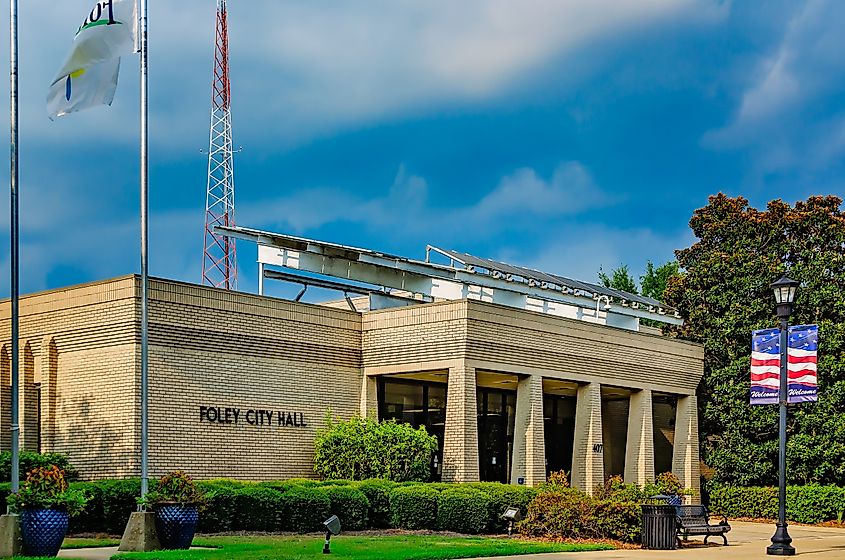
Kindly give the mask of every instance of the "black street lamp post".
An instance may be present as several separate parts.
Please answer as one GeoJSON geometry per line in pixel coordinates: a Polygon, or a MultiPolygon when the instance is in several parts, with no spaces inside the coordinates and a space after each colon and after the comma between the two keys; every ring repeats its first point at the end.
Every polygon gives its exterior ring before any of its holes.
{"type": "Polygon", "coordinates": [[[780,379],[779,402],[780,407],[779,430],[779,508],[777,528],[774,535],[771,539],[772,544],[767,549],[767,555],[791,556],[795,554],[795,548],[791,545],[792,539],[788,534],[785,511],[786,501],[786,430],[788,391],[788,320],[793,310],[793,305],[799,282],[793,280],[784,275],[781,279],[771,285],[777,305],[777,315],[780,320],[780,379]]]}

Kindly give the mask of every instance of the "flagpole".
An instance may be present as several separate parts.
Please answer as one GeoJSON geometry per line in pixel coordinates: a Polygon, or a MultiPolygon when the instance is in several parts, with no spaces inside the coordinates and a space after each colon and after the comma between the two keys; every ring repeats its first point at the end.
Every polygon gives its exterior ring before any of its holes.
{"type": "Polygon", "coordinates": [[[142,279],[141,300],[141,498],[145,497],[148,490],[148,286],[149,282],[148,273],[148,134],[148,73],[147,0],[139,0],[140,16],[139,37],[140,49],[140,178],[141,272],[142,279]]]}
{"type": "Polygon", "coordinates": [[[10,191],[11,213],[10,229],[11,247],[11,280],[10,284],[11,294],[11,444],[11,490],[16,493],[19,488],[19,325],[19,203],[18,190],[19,184],[18,117],[18,0],[10,0],[10,147],[11,151],[10,164],[10,191]]]}

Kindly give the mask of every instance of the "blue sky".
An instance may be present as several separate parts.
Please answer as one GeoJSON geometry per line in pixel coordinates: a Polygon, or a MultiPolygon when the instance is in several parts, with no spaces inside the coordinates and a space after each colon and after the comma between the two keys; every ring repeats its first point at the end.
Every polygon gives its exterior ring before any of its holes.
{"type": "MultiPolygon", "coordinates": [[[[627,263],[639,275],[648,259],[661,264],[693,241],[687,225],[692,212],[718,191],[745,196],[758,206],[775,197],[793,201],[814,194],[843,194],[845,141],[845,3],[837,1],[599,0],[584,2],[557,0],[337,1],[230,0],[234,142],[244,150],[235,156],[238,224],[422,258],[427,243],[594,281],[597,269],[627,263]]],[[[46,90],[92,0],[33,1],[21,5],[21,133],[22,291],[29,292],[138,271],[137,58],[125,57],[115,104],[49,122],[44,105],[46,90]]],[[[151,274],[193,282],[200,278],[207,148],[214,16],[214,1],[152,2],[151,7],[151,274]]],[[[241,289],[256,289],[255,247],[240,243],[241,289]]],[[[1,270],[8,270],[8,235],[0,250],[1,270]]],[[[8,294],[8,273],[1,274],[0,292],[8,294]]],[[[6,210],[0,225],[7,232],[6,210]]]]}

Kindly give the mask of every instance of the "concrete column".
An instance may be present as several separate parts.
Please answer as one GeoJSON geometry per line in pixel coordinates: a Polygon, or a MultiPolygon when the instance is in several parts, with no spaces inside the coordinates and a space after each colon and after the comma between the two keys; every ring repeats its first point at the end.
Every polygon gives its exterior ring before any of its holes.
{"type": "Polygon", "coordinates": [[[368,417],[378,418],[378,408],[377,381],[376,377],[363,375],[360,399],[360,415],[363,417],[368,417]]]}
{"type": "Polygon", "coordinates": [[[675,432],[675,439],[673,455],[673,473],[677,476],[684,487],[693,489],[692,503],[700,503],[700,471],[699,448],[698,419],[697,396],[692,396],[678,397],[675,432]]]}
{"type": "Polygon", "coordinates": [[[524,478],[524,485],[533,486],[546,480],[545,451],[542,375],[531,375],[520,380],[517,388],[512,465],[510,476],[511,484],[518,484],[520,478],[524,478]]]}
{"type": "Polygon", "coordinates": [[[604,482],[604,461],[602,431],[601,396],[601,388],[599,383],[591,383],[578,387],[577,398],[571,481],[572,485],[592,495],[595,486],[604,482]]]}
{"type": "Polygon", "coordinates": [[[636,483],[642,485],[655,480],[653,417],[652,392],[648,389],[633,392],[630,396],[624,479],[626,483],[636,483]]]}
{"type": "Polygon", "coordinates": [[[448,369],[448,380],[442,473],[442,481],[447,482],[479,482],[479,454],[478,443],[476,381],[475,369],[464,365],[448,369]]]}

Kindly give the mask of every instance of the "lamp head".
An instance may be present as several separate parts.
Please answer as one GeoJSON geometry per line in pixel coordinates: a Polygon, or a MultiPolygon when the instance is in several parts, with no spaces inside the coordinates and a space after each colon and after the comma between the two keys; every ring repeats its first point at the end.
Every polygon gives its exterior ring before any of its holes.
{"type": "Polygon", "coordinates": [[[794,301],[800,282],[790,279],[785,275],[777,281],[771,284],[777,306],[777,315],[780,317],[787,317],[791,314],[794,301]]]}

